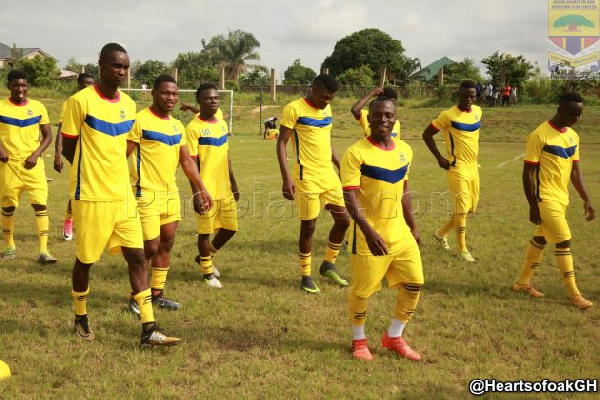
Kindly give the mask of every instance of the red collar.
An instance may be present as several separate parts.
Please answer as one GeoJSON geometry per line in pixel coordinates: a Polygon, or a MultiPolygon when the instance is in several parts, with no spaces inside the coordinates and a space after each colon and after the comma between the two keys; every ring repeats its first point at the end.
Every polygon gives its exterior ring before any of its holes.
{"type": "Polygon", "coordinates": [[[95,84],[93,86],[96,92],[102,99],[112,103],[118,103],[120,100],[120,92],[121,91],[117,90],[117,98],[115,99],[110,99],[106,97],[99,91],[98,86],[99,85],[95,84]]]}
{"type": "Polygon", "coordinates": [[[547,120],[548,124],[554,129],[560,133],[564,133],[567,132],[567,127],[560,128],[560,130],[551,120],[547,120]]]}
{"type": "Polygon", "coordinates": [[[370,136],[368,136],[367,139],[372,145],[384,151],[391,151],[395,149],[395,142],[393,139],[391,140],[392,146],[388,148],[385,148],[383,147],[370,136]]]}

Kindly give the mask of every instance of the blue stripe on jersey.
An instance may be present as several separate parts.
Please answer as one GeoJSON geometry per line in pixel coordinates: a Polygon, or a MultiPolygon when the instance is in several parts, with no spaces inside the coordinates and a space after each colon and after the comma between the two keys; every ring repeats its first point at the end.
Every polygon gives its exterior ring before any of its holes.
{"type": "Polygon", "coordinates": [[[0,122],[9,125],[16,126],[22,128],[34,125],[40,122],[41,120],[41,116],[38,116],[30,118],[23,120],[18,119],[4,116],[0,116],[0,122]]]}
{"type": "Polygon", "coordinates": [[[115,137],[129,132],[133,126],[134,120],[129,120],[118,123],[112,123],[101,120],[87,114],[85,121],[91,128],[104,134],[115,137]]]}
{"type": "Polygon", "coordinates": [[[138,143],[137,148],[137,165],[138,179],[136,183],[136,197],[141,197],[141,186],[140,182],[141,178],[141,170],[140,165],[141,167],[141,147],[138,143]]]}
{"type": "Polygon", "coordinates": [[[201,145],[207,145],[216,146],[218,147],[224,145],[228,140],[228,135],[226,134],[219,138],[209,137],[200,137],[198,140],[198,144],[201,145]]]}
{"type": "Polygon", "coordinates": [[[561,158],[566,159],[571,158],[575,153],[577,146],[578,145],[575,145],[571,147],[565,148],[560,146],[552,145],[545,145],[543,149],[543,151],[545,151],[551,154],[561,157],[561,158]]]}
{"type": "Polygon", "coordinates": [[[332,117],[327,117],[321,120],[308,117],[300,117],[297,122],[298,124],[305,125],[322,128],[329,126],[332,122],[332,117]]]}
{"type": "Polygon", "coordinates": [[[379,167],[362,164],[361,167],[361,174],[372,179],[383,181],[394,184],[402,180],[405,176],[408,169],[409,164],[395,170],[391,170],[379,167]]]}
{"type": "Polygon", "coordinates": [[[476,123],[472,124],[456,122],[457,121],[451,121],[451,126],[456,129],[463,131],[469,132],[473,132],[479,129],[481,125],[481,121],[477,121],[476,123]]]}
{"type": "Polygon", "coordinates": [[[173,135],[169,135],[159,132],[146,130],[142,130],[142,137],[147,140],[151,140],[160,142],[169,146],[173,146],[178,144],[181,142],[182,134],[173,135]]]}

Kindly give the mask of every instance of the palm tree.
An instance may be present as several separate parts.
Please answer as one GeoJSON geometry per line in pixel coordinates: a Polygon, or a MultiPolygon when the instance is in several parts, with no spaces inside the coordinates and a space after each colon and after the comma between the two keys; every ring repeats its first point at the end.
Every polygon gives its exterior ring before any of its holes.
{"type": "Polygon", "coordinates": [[[403,57],[403,61],[401,66],[399,70],[395,71],[394,78],[395,83],[399,85],[407,85],[410,81],[419,80],[419,74],[422,70],[420,61],[417,57],[412,59],[407,57],[403,57]]]}
{"type": "Polygon", "coordinates": [[[252,33],[246,32],[239,30],[229,31],[227,37],[223,35],[218,35],[212,38],[208,43],[202,42],[204,55],[210,58],[215,66],[224,67],[228,78],[237,82],[243,74],[251,70],[257,69],[267,71],[266,67],[258,64],[248,64],[248,61],[256,61],[260,60],[260,56],[256,49],[260,48],[260,43],[252,33]]]}

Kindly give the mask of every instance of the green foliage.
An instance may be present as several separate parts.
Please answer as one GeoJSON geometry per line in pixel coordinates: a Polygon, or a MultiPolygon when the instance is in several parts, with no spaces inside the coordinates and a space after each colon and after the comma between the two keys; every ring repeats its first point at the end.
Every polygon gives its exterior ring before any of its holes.
{"type": "Polygon", "coordinates": [[[242,85],[255,85],[270,86],[270,77],[263,71],[256,69],[242,76],[239,83],[242,85]]]}
{"type": "Polygon", "coordinates": [[[389,75],[392,77],[392,81],[396,84],[405,86],[410,84],[412,82],[417,81],[421,79],[418,75],[422,69],[420,61],[418,58],[411,59],[403,56],[400,63],[400,66],[394,70],[389,71],[389,75]]]}
{"type": "Polygon", "coordinates": [[[523,83],[532,76],[534,66],[521,55],[515,57],[509,54],[504,53],[500,54],[498,50],[494,54],[481,60],[481,61],[487,68],[487,73],[491,78],[493,85],[496,86],[507,84],[522,86],[523,83]]]}
{"type": "Polygon", "coordinates": [[[80,74],[83,66],[83,65],[77,62],[76,58],[75,57],[71,57],[67,62],[67,63],[64,68],[66,70],[80,74]]]}
{"type": "Polygon", "coordinates": [[[218,69],[211,65],[208,59],[200,52],[190,52],[186,53],[179,53],[176,59],[173,63],[173,67],[178,68],[178,81],[181,88],[197,88],[202,82],[217,82],[219,78],[219,74],[218,69]]]}
{"type": "Polygon", "coordinates": [[[483,80],[479,70],[474,64],[474,60],[472,59],[466,58],[462,61],[453,63],[444,67],[444,81],[449,84],[456,85],[465,80],[472,80],[476,82],[482,82],[483,80]]]}
{"type": "Polygon", "coordinates": [[[314,79],[317,75],[315,71],[308,67],[300,65],[300,59],[296,59],[293,64],[288,67],[284,73],[283,85],[307,85],[311,84],[314,79]]]}
{"type": "Polygon", "coordinates": [[[352,68],[348,69],[337,77],[337,79],[340,83],[344,85],[355,86],[373,86],[374,84],[373,73],[370,67],[366,65],[362,65],[356,68],[352,68]]]}
{"type": "Polygon", "coordinates": [[[30,59],[23,58],[16,61],[14,67],[16,69],[20,69],[26,72],[28,76],[29,85],[47,87],[54,85],[54,84],[60,75],[60,71],[55,60],[49,57],[44,57],[37,55],[30,59]]]}
{"type": "Polygon", "coordinates": [[[244,73],[254,69],[259,69],[266,71],[265,67],[257,64],[249,65],[248,61],[256,61],[260,60],[260,56],[257,50],[260,46],[260,42],[251,33],[240,30],[229,31],[227,36],[221,35],[217,35],[210,39],[208,43],[202,41],[203,48],[202,55],[207,58],[214,67],[225,67],[227,77],[237,82],[244,73]]]}
{"type": "Polygon", "coordinates": [[[382,67],[387,67],[389,73],[393,73],[401,70],[404,62],[404,48],[399,40],[392,39],[390,35],[378,29],[364,29],[343,38],[336,43],[332,54],[325,59],[321,66],[322,69],[328,68],[331,75],[338,76],[350,69],[356,69],[366,65],[370,70],[372,77],[378,75],[382,67]]]}
{"type": "Polygon", "coordinates": [[[169,72],[167,64],[164,62],[156,60],[148,60],[138,65],[133,74],[134,78],[141,83],[145,83],[148,87],[152,87],[155,78],[162,74],[169,72]]]}

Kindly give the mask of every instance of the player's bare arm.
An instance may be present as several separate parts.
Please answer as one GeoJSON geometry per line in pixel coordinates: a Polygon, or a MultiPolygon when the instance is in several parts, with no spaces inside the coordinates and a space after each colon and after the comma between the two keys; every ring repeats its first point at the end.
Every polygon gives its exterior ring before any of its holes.
{"type": "Polygon", "coordinates": [[[373,228],[367,221],[362,212],[358,198],[359,189],[346,189],[344,192],[344,198],[346,207],[350,215],[360,228],[364,235],[368,246],[371,252],[375,256],[387,255],[387,248],[384,240],[373,228]]]}
{"type": "Polygon", "coordinates": [[[357,101],[351,108],[351,112],[356,120],[360,120],[361,114],[362,109],[370,99],[378,96],[383,94],[383,87],[378,87],[369,92],[367,95],[357,101]]]}
{"type": "Polygon", "coordinates": [[[283,182],[282,187],[282,191],[283,197],[289,200],[294,200],[295,186],[293,181],[289,173],[287,165],[287,152],[286,147],[293,130],[284,126],[280,126],[280,133],[277,142],[277,155],[283,182]]]}
{"type": "Polygon", "coordinates": [[[195,107],[195,106],[184,103],[181,103],[180,108],[181,111],[190,111],[194,113],[195,114],[200,113],[200,108],[195,107]]]}
{"type": "Polygon", "coordinates": [[[228,161],[229,177],[231,185],[231,190],[234,196],[235,201],[239,201],[240,195],[236,179],[235,178],[234,173],[232,167],[231,159],[228,152],[228,161]]]}
{"type": "Polygon", "coordinates": [[[524,163],[523,174],[522,179],[524,192],[529,205],[530,210],[529,215],[530,222],[531,222],[537,225],[541,224],[541,218],[536,196],[534,175],[537,169],[537,164],[524,163]]]}
{"type": "Polygon", "coordinates": [[[433,137],[439,132],[430,124],[423,132],[422,137],[429,150],[433,154],[437,161],[439,166],[444,170],[448,170],[451,166],[449,161],[441,155],[433,137]]]}
{"type": "Polygon", "coordinates": [[[30,169],[34,168],[37,163],[38,159],[46,148],[50,145],[52,141],[52,137],[51,128],[50,124],[44,124],[40,126],[40,130],[42,135],[42,139],[38,148],[26,159],[25,164],[25,169],[30,169]]]}
{"type": "Polygon", "coordinates": [[[63,168],[63,163],[61,155],[62,145],[62,139],[61,130],[62,124],[60,123],[59,122],[55,141],[55,151],[54,168],[57,172],[61,173],[63,168]]]}
{"type": "Polygon", "coordinates": [[[4,148],[0,143],[0,161],[3,162],[8,162],[9,158],[7,151],[4,148]]]}
{"type": "Polygon", "coordinates": [[[181,146],[179,156],[181,168],[192,184],[192,187],[198,188],[198,192],[194,195],[199,198],[201,202],[200,214],[204,213],[212,209],[213,203],[211,196],[207,191],[200,177],[197,166],[193,159],[191,158],[187,149],[185,146],[181,146]]]}
{"type": "Polygon", "coordinates": [[[405,221],[409,227],[413,236],[420,248],[421,244],[421,240],[419,230],[417,225],[416,220],[412,211],[412,207],[411,194],[409,188],[408,181],[404,181],[403,194],[401,201],[403,210],[403,216],[405,221]]]}
{"type": "Polygon", "coordinates": [[[571,176],[570,178],[573,185],[577,191],[584,203],[583,206],[585,215],[587,221],[592,221],[595,217],[595,210],[592,204],[588,194],[586,186],[584,181],[583,176],[579,167],[579,161],[574,161],[572,164],[571,176]]]}
{"type": "Polygon", "coordinates": [[[340,161],[337,155],[334,150],[333,146],[331,143],[332,159],[332,163],[335,165],[338,170],[338,173],[340,170],[340,161]]]}

